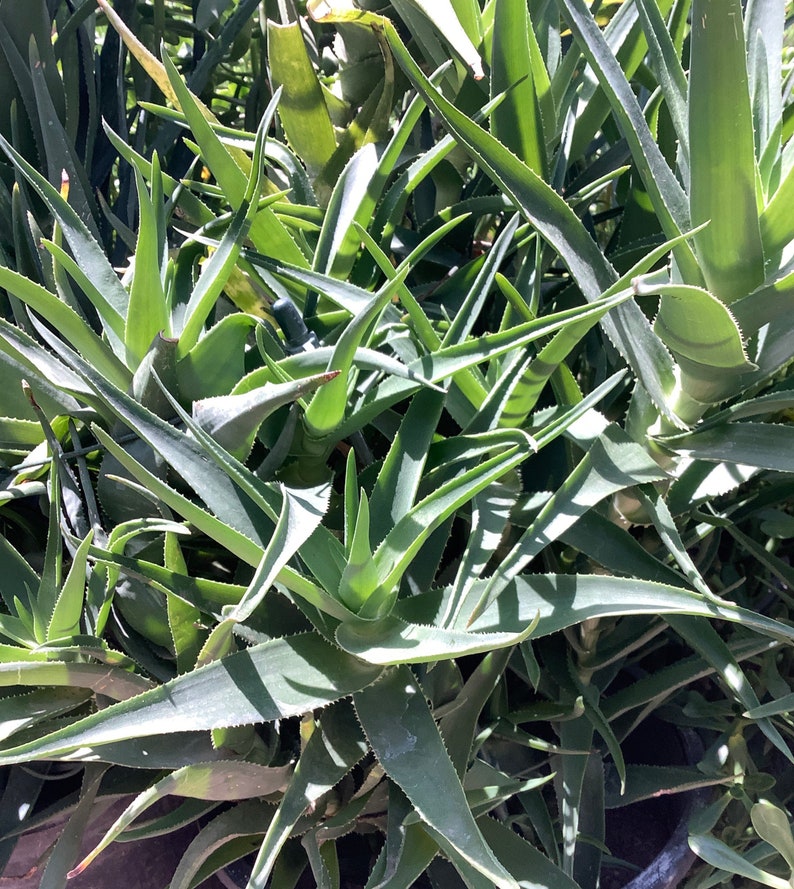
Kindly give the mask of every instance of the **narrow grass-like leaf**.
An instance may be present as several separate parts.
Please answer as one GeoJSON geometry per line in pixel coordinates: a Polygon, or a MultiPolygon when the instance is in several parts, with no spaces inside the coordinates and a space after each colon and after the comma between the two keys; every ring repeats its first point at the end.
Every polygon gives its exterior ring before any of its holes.
{"type": "Polygon", "coordinates": [[[450,0],[408,0],[415,6],[431,21],[444,40],[449,43],[462,60],[470,67],[475,79],[482,79],[484,74],[480,57],[470,38],[464,29],[450,0]]]}
{"type": "Polygon", "coordinates": [[[520,217],[516,214],[502,230],[487,255],[484,263],[442,340],[442,345],[446,346],[462,342],[469,336],[478,319],[492,286],[499,267],[513,244],[520,217]]]}
{"type": "Polygon", "coordinates": [[[780,697],[773,701],[757,706],[746,712],[746,716],[753,719],[760,719],[788,713],[794,708],[794,693],[780,697]]]}
{"type": "MultiPolygon", "coordinates": [[[[511,329],[492,334],[485,334],[460,344],[444,348],[416,359],[408,365],[409,371],[433,382],[440,382],[484,361],[496,358],[512,350],[516,350],[549,334],[553,334],[572,320],[587,317],[592,311],[600,315],[609,306],[614,306],[628,299],[628,292],[623,292],[594,305],[590,304],[556,313],[518,325],[511,329]]],[[[384,382],[356,407],[357,428],[408,394],[416,386],[402,380],[391,379],[384,382]]],[[[341,435],[349,434],[344,423],[337,432],[341,435]]]]}
{"type": "Polygon", "coordinates": [[[499,545],[509,521],[511,508],[515,505],[516,492],[503,482],[496,482],[475,496],[472,501],[472,524],[466,547],[462,556],[448,604],[448,610],[440,624],[445,627],[453,625],[456,621],[459,609],[465,601],[471,587],[484,570],[499,545]]]}
{"type": "MultiPolygon", "coordinates": [[[[101,758],[101,745],[126,739],[147,737],[181,731],[199,731],[245,724],[253,724],[298,715],[333,702],[372,683],[382,670],[340,651],[314,634],[303,634],[283,639],[272,640],[231,655],[85,718],[44,738],[4,751],[0,756],[2,764],[63,756],[85,747],[92,747],[101,758]]],[[[50,664],[24,666],[59,668],[63,672],[74,665],[50,664]]],[[[0,676],[5,668],[0,664],[0,676]]]]}
{"type": "MultiPolygon", "coordinates": [[[[661,703],[678,690],[700,679],[713,675],[715,668],[699,656],[685,658],[650,675],[640,678],[627,687],[611,694],[602,701],[602,710],[607,718],[611,721],[632,709],[643,708],[652,703],[661,703]]],[[[775,648],[780,644],[763,637],[749,637],[729,642],[728,646],[731,656],[740,662],[775,648]]]]}
{"type": "Polygon", "coordinates": [[[374,685],[354,695],[356,711],[372,748],[388,776],[401,787],[421,818],[442,836],[468,863],[502,889],[517,889],[517,883],[499,863],[483,838],[473,818],[457,775],[439,733],[422,691],[408,667],[404,666],[387,672],[374,685]]]}
{"type": "Polygon", "coordinates": [[[68,825],[61,831],[58,839],[50,854],[39,884],[40,889],[60,889],[65,885],[67,870],[78,856],[84,833],[95,810],[96,798],[102,780],[107,770],[106,766],[90,762],[85,767],[82,778],[79,800],[74,810],[70,815],[68,825]]]}

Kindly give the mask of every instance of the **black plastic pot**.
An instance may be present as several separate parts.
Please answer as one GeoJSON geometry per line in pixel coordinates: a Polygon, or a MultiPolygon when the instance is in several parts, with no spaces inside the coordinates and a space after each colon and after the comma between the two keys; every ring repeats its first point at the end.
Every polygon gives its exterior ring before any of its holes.
{"type": "MultiPolygon", "coordinates": [[[[626,883],[625,871],[611,867],[603,868],[601,885],[606,889],[675,889],[684,879],[696,858],[688,845],[689,822],[693,814],[708,803],[711,793],[707,788],[642,801],[622,808],[608,811],[606,845],[616,856],[625,858],[643,869],[626,883]]],[[[637,746],[646,754],[632,757],[630,748],[627,752],[627,761],[645,765],[695,765],[703,754],[703,745],[698,735],[690,729],[678,729],[652,719],[644,731],[645,736],[637,739],[637,746]]]]}

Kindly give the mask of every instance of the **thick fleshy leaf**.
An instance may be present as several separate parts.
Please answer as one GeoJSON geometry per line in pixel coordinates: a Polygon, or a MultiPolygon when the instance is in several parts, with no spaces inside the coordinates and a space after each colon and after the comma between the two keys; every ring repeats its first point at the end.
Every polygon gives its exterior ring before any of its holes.
{"type": "Polygon", "coordinates": [[[268,18],[267,26],[268,57],[272,88],[283,87],[278,112],[286,137],[291,147],[304,162],[311,173],[317,174],[330,158],[337,146],[334,132],[319,80],[309,58],[299,22],[280,24],[268,18]]]}
{"type": "Polygon", "coordinates": [[[494,433],[494,449],[502,452],[445,483],[411,509],[386,536],[375,552],[374,559],[380,581],[388,589],[397,584],[410,563],[434,530],[447,518],[481,491],[523,462],[534,449],[532,438],[519,430],[512,430],[512,441],[502,439],[499,433],[494,433]]]}
{"type": "Polygon", "coordinates": [[[400,786],[422,819],[437,832],[473,867],[502,889],[517,889],[517,883],[501,865],[482,837],[471,812],[459,780],[442,740],[422,690],[408,667],[404,666],[385,673],[381,680],[353,696],[356,710],[370,745],[387,774],[400,786]]]}
{"type": "Polygon", "coordinates": [[[494,111],[491,118],[491,131],[500,141],[542,178],[546,178],[548,166],[542,111],[538,93],[546,93],[550,88],[548,74],[542,61],[526,3],[521,0],[497,0],[494,7],[493,43],[491,59],[491,96],[495,97],[504,91],[509,90],[503,102],[494,111]]]}
{"type": "Polygon", "coordinates": [[[472,654],[486,652],[518,644],[531,635],[535,626],[533,618],[518,632],[484,634],[408,623],[396,617],[390,616],[377,621],[357,621],[349,620],[342,623],[336,631],[336,639],[341,648],[371,663],[384,665],[431,662],[472,654]]]}
{"type": "Polygon", "coordinates": [[[99,842],[68,874],[69,879],[76,877],[84,871],[99,854],[112,843],[128,825],[159,800],[168,795],[215,801],[235,801],[273,794],[283,789],[289,779],[292,766],[268,767],[245,761],[217,761],[212,763],[189,765],[173,772],[136,797],[113,823],[99,842]]]}
{"type": "Polygon", "coordinates": [[[0,741],[4,741],[16,733],[30,728],[41,722],[61,715],[86,703],[92,697],[89,690],[76,687],[61,687],[53,688],[43,687],[24,694],[11,697],[3,697],[3,720],[0,726],[0,741]]]}
{"type": "Polygon", "coordinates": [[[103,664],[89,663],[73,663],[53,661],[45,662],[0,662],[0,687],[25,686],[61,686],[87,688],[118,701],[122,701],[135,697],[151,689],[152,682],[124,669],[103,664]]]}
{"type": "Polygon", "coordinates": [[[117,385],[125,387],[130,383],[130,373],[122,362],[90,327],[66,304],[39,284],[0,264],[0,285],[15,296],[23,301],[52,325],[85,357],[117,385]]]}
{"type": "Polygon", "coordinates": [[[752,114],[748,83],[746,49],[740,0],[694,0],[692,11],[691,56],[689,87],[690,198],[692,225],[709,222],[708,226],[694,237],[698,256],[709,291],[723,302],[730,303],[754,290],[764,281],[764,255],[760,233],[756,192],[756,168],[752,114]]]}
{"type": "Polygon", "coordinates": [[[164,291],[162,271],[165,232],[162,231],[160,223],[163,211],[162,183],[158,161],[155,155],[152,165],[152,193],[148,192],[142,174],[134,167],[140,217],[134,262],[134,272],[130,290],[128,310],[125,326],[125,342],[128,364],[135,368],[148,351],[153,340],[159,335],[170,336],[170,317],[164,291]]]}
{"type": "Polygon", "coordinates": [[[251,173],[239,205],[234,212],[228,229],[205,265],[185,307],[181,328],[173,332],[178,336],[177,357],[182,358],[196,345],[206,321],[234,266],[245,238],[257,214],[264,172],[263,163],[263,148],[266,131],[275,108],[275,99],[267,109],[258,128],[256,144],[252,161],[251,173]]]}
{"type": "Polygon", "coordinates": [[[247,800],[222,812],[203,827],[184,853],[170,883],[171,889],[188,889],[203,882],[220,868],[255,852],[274,812],[273,805],[262,800],[247,800]]]}
{"type": "Polygon", "coordinates": [[[787,814],[780,808],[766,799],[754,804],[751,810],[751,819],[754,827],[759,836],[775,848],[784,858],[789,868],[794,872],[794,839],[787,814]]]}
{"type": "MultiPolygon", "coordinates": [[[[459,55],[464,62],[471,67],[474,77],[479,80],[484,76],[481,59],[460,21],[450,0],[408,0],[409,3],[421,11],[459,55]]],[[[349,0],[308,0],[307,11],[315,21],[368,21],[365,15],[349,0]]]]}
{"type": "Polygon", "coordinates": [[[87,285],[86,292],[100,316],[115,352],[119,355],[127,311],[128,295],[99,243],[75,211],[55,187],[32,166],[0,134],[0,145],[13,162],[39,192],[56,219],[74,255],[73,265],[80,269],[87,285]]]}
{"type": "MultiPolygon", "coordinates": [[[[697,652],[710,664],[734,697],[748,711],[758,707],[759,703],[755,690],[727,645],[722,639],[713,626],[701,618],[679,615],[669,615],[666,622],[697,652]]],[[[778,730],[769,719],[760,719],[757,724],[761,730],[784,757],[794,764],[794,756],[778,730]]]]}
{"type": "Polygon", "coordinates": [[[724,370],[751,370],[755,367],[748,359],[745,351],[742,333],[730,311],[721,301],[702,288],[673,284],[657,286],[649,285],[647,290],[640,279],[634,286],[638,295],[650,292],[657,293],[662,297],[658,314],[654,323],[654,330],[675,355],[681,355],[699,364],[724,370]]]}
{"type": "Polygon", "coordinates": [[[708,428],[671,439],[670,444],[677,452],[699,460],[730,464],[739,464],[784,472],[794,472],[794,428],[778,424],[764,423],[731,423],[708,428]]]}
{"type": "MultiPolygon", "coordinates": [[[[693,591],[664,584],[626,578],[591,575],[566,576],[560,575],[531,575],[518,577],[500,593],[499,598],[468,628],[473,632],[518,632],[539,614],[539,621],[533,635],[540,637],[582,622],[590,618],[634,614],[688,614],[738,623],[764,635],[787,642],[794,640],[794,629],[780,622],[717,598],[709,598],[693,591]]],[[[420,602],[407,601],[399,607],[401,614],[409,620],[418,610],[422,617],[432,619],[427,610],[440,608],[439,597],[420,610],[420,602]]],[[[481,588],[487,581],[479,581],[475,588],[481,588]]]]}
{"type": "Polygon", "coordinates": [[[691,835],[689,839],[690,848],[701,858],[713,866],[721,870],[737,874],[761,885],[772,887],[772,889],[789,889],[790,885],[789,881],[762,870],[720,840],[710,835],[691,835]]]}
{"type": "Polygon", "coordinates": [[[298,821],[309,806],[335,785],[366,753],[367,747],[349,702],[341,702],[323,711],[302,752],[283,797],[268,829],[249,878],[249,889],[263,889],[272,871],[277,856],[298,821]]]}
{"type": "Polygon", "coordinates": [[[87,554],[92,541],[93,533],[89,532],[76,550],[68,575],[58,595],[47,629],[47,642],[61,638],[79,635],[87,575],[87,554]]]}
{"type": "Polygon", "coordinates": [[[444,403],[444,397],[435,391],[425,389],[417,393],[412,400],[379,473],[370,500],[371,511],[370,538],[373,545],[377,546],[400,519],[413,507],[423,473],[428,450],[434,436],[444,403]]]}
{"type": "MultiPolygon", "coordinates": [[[[651,133],[642,111],[619,63],[609,47],[584,0],[560,0],[580,49],[596,73],[602,88],[608,96],[612,110],[618,119],[655,211],[664,232],[669,239],[690,228],[688,202],[683,189],[668,165],[651,133]]],[[[700,273],[689,244],[683,243],[676,246],[674,253],[688,284],[701,284],[700,273]]]]}
{"type": "MultiPolygon", "coordinates": [[[[145,738],[183,731],[199,731],[245,724],[254,724],[302,714],[315,708],[324,706],[372,683],[382,670],[340,651],[313,633],[265,642],[229,656],[83,719],[40,740],[9,749],[0,754],[0,764],[64,757],[89,747],[101,758],[101,745],[132,738],[145,738]]],[[[59,667],[65,671],[67,664],[27,666],[59,667]]],[[[5,668],[0,664],[0,676],[5,668]]]]}
{"type": "MultiPolygon", "coordinates": [[[[226,197],[234,209],[239,210],[243,203],[250,176],[256,173],[247,154],[239,148],[224,146],[213,128],[216,122],[213,116],[187,87],[176,70],[174,65],[166,53],[161,67],[169,85],[167,95],[174,95],[174,104],[180,107],[199,144],[203,158],[222,188],[226,197]]],[[[286,228],[276,216],[271,208],[266,207],[255,214],[250,227],[250,237],[256,247],[298,265],[307,265],[304,255],[286,228]]],[[[274,191],[275,187],[266,180],[263,173],[262,187],[274,191]]],[[[276,106],[272,101],[265,114],[271,118],[276,106]]]]}
{"type": "Polygon", "coordinates": [[[665,477],[665,473],[643,448],[634,442],[614,424],[607,427],[594,443],[568,478],[549,500],[536,518],[500,564],[488,582],[488,594],[476,604],[471,594],[468,600],[469,615],[478,615],[489,601],[496,597],[501,589],[513,578],[546,546],[567,530],[589,509],[608,496],[638,483],[658,481],[665,477]]]}
{"type": "Polygon", "coordinates": [[[315,489],[292,490],[282,486],[283,505],[275,530],[252,580],[239,602],[225,611],[225,616],[241,622],[250,618],[287,563],[292,558],[320,524],[328,507],[329,487],[325,485],[315,489]]]}
{"type": "Polygon", "coordinates": [[[687,111],[687,81],[679,56],[660,9],[655,0],[637,0],[637,9],[648,44],[650,56],[654,63],[654,70],[659,81],[678,141],[680,156],[684,168],[688,173],[689,155],[688,120],[687,111]]]}
{"type": "Polygon", "coordinates": [[[305,413],[304,421],[307,429],[312,438],[321,439],[332,434],[344,417],[347,405],[347,397],[348,375],[352,367],[357,348],[362,345],[372,325],[389,303],[395,291],[408,272],[407,267],[400,277],[386,283],[378,293],[374,295],[368,307],[360,313],[348,324],[337,342],[327,368],[326,373],[337,372],[329,383],[315,393],[305,413]]]}
{"type": "Polygon", "coordinates": [[[247,458],[253,446],[256,434],[264,420],[278,409],[312,392],[335,377],[339,372],[333,371],[290,382],[269,384],[243,393],[211,397],[194,401],[192,409],[194,420],[232,455],[243,461],[247,458]]]}

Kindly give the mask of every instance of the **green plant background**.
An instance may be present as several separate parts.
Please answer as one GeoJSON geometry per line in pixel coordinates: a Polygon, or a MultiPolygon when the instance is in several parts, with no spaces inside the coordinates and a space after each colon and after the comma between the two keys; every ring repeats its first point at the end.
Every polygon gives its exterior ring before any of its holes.
{"type": "Polygon", "coordinates": [[[62,887],[110,843],[160,834],[194,821],[203,825],[169,885],[189,889],[232,861],[256,853],[248,888],[288,889],[309,878],[322,889],[426,886],[593,888],[637,873],[608,842],[609,813],[643,799],[700,789],[688,843],[698,858],[684,885],[790,886],[794,864],[791,807],[792,496],[794,157],[789,5],[780,0],[645,0],[587,4],[582,0],[393,0],[389,3],[275,0],[0,0],[0,366],[0,866],[21,835],[67,810],[71,818],[42,871],[42,888],[62,887]],[[627,762],[632,736],[659,722],[697,735],[703,751],[689,764],[656,764],[653,746],[627,762]],[[119,797],[130,803],[97,849],[78,862],[79,839],[97,801],[119,797]],[[169,816],[136,820],[165,795],[183,800],[169,816]],[[366,874],[349,874],[349,847],[366,874]]]}

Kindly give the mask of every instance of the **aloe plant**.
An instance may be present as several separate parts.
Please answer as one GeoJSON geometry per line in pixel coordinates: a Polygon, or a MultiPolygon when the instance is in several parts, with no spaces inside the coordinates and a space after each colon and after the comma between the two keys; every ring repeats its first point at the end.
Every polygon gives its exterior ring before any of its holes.
{"type": "MultiPolygon", "coordinates": [[[[17,260],[0,267],[8,302],[0,332],[1,367],[21,390],[4,428],[4,520],[0,664],[4,710],[0,766],[38,761],[86,762],[81,791],[62,802],[76,813],[42,885],[63,886],[164,794],[184,798],[177,822],[205,819],[170,884],[186,888],[255,849],[249,888],[293,884],[307,867],[318,886],[339,886],[342,837],[359,836],[371,886],[410,886],[426,872],[433,885],[595,887],[604,865],[604,807],[705,785],[724,793],[693,829],[702,886],[721,868],[780,886],[771,846],[789,863],[785,787],[777,798],[759,777],[767,748],[789,759],[786,683],[791,640],[785,552],[790,463],[787,380],[789,120],[780,94],[783,4],[749,4],[744,32],[739,4],[693,0],[689,74],[681,57],[688,3],[625,3],[604,25],[581,2],[393,2],[384,15],[330,0],[266,5],[254,24],[255,3],[98,4],[102,14],[57,12],[56,27],[122,42],[136,62],[130,74],[143,113],[131,140],[116,120],[106,120],[101,139],[120,157],[119,192],[102,217],[89,212],[77,165],[39,167],[13,126],[0,132],[15,182],[17,260]],[[710,746],[699,769],[659,770],[626,762],[622,743],[650,713],[698,727],[710,746]],[[96,849],[78,863],[75,852],[88,809],[132,768],[132,800],[96,849]],[[737,847],[728,814],[766,843],[737,847]],[[35,533],[25,532],[32,497],[47,503],[35,533]],[[228,55],[239,35],[249,68],[228,55]],[[635,84],[659,88],[640,108],[635,84]],[[757,578],[732,595],[739,570],[757,578]],[[641,240],[631,238],[645,201],[641,240]]],[[[2,812],[41,789],[20,779],[4,784],[2,812]]],[[[68,127],[58,150],[76,158],[68,127]]],[[[159,818],[137,833],[169,829],[159,818]]]]}

